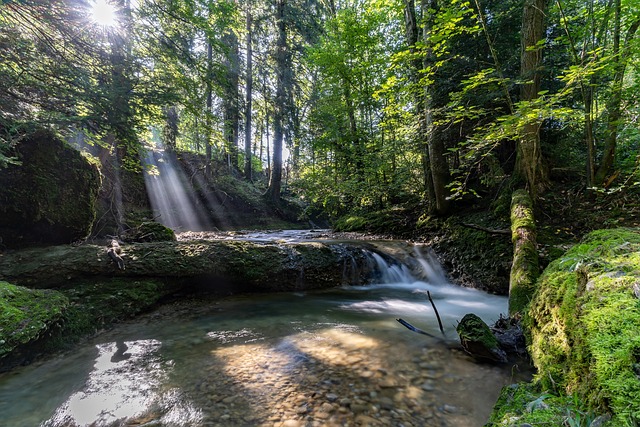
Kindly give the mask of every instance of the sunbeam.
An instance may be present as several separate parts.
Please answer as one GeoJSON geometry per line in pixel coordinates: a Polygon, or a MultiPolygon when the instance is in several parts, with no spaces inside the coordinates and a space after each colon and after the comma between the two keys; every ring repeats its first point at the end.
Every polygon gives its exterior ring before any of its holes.
{"type": "Polygon", "coordinates": [[[182,169],[178,164],[174,153],[163,151],[148,150],[143,160],[145,167],[145,182],[154,214],[158,215],[159,222],[177,231],[204,231],[212,229],[204,208],[198,201],[192,189],[187,189],[188,181],[182,169]]]}

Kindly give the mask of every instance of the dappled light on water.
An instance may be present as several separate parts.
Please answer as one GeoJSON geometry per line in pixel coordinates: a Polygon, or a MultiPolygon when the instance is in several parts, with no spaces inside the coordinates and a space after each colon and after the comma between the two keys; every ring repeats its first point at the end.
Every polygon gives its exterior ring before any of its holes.
{"type": "Polygon", "coordinates": [[[161,384],[166,381],[168,373],[171,369],[171,362],[164,362],[158,352],[162,344],[156,340],[143,340],[139,341],[121,341],[96,345],[98,352],[93,369],[81,390],[74,393],[61,405],[56,410],[53,416],[42,424],[42,427],[73,426],[93,425],[98,426],[108,426],[126,419],[137,419],[154,418],[152,414],[160,408],[171,408],[162,412],[162,420],[180,419],[183,423],[187,421],[197,423],[202,419],[201,411],[185,400],[178,390],[162,391],[161,384]]]}

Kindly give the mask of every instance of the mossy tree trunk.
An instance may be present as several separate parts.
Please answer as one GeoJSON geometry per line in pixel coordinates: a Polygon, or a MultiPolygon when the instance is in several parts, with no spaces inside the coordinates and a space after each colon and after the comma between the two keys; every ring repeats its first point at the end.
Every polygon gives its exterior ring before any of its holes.
{"type": "Polygon", "coordinates": [[[509,315],[513,316],[517,313],[522,313],[529,302],[535,290],[536,281],[539,275],[539,268],[536,238],[536,230],[532,199],[526,190],[517,190],[512,194],[511,211],[511,227],[513,247],[513,260],[510,274],[509,293],[509,315]]]}

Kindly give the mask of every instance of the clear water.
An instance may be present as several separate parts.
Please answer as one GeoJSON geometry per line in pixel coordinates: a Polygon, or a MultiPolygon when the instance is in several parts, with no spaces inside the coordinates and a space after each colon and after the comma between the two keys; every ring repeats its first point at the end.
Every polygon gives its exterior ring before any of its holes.
{"type": "Polygon", "coordinates": [[[490,323],[507,311],[507,299],[443,283],[433,284],[413,280],[402,272],[389,272],[386,284],[339,288],[320,292],[247,295],[218,299],[196,299],[168,305],[106,332],[70,353],[0,375],[0,425],[13,427],[116,426],[344,426],[368,425],[397,426],[483,426],[502,386],[515,381],[518,369],[512,366],[499,367],[475,363],[458,348],[455,326],[465,313],[474,312],[490,323]],[[425,294],[429,289],[445,326],[446,336],[442,339],[433,310],[425,294]],[[415,334],[395,321],[400,317],[439,338],[415,334]]]}

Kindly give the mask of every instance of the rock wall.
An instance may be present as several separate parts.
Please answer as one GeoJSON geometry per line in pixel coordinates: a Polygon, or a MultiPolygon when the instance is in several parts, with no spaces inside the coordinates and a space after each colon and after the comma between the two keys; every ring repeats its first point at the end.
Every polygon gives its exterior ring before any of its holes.
{"type": "Polygon", "coordinates": [[[36,244],[55,244],[70,243],[88,236],[96,216],[96,202],[100,184],[100,176],[96,167],[92,165],[78,152],[70,147],[48,130],[41,130],[34,133],[17,145],[15,155],[22,164],[9,166],[0,170],[0,236],[2,245],[9,248],[30,246],[36,244]]]}

